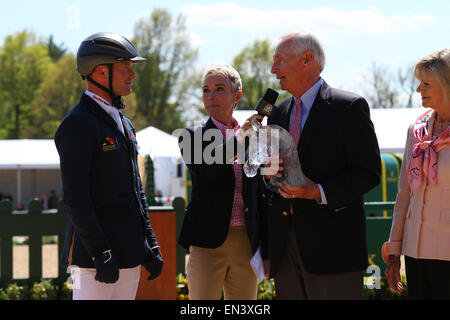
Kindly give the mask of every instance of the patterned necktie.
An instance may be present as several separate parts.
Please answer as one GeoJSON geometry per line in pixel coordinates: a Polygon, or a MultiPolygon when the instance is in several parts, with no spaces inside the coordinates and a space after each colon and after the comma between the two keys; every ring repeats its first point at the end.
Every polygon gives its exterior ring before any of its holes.
{"type": "Polygon", "coordinates": [[[300,138],[301,130],[301,120],[302,122],[301,115],[301,108],[302,102],[300,98],[296,98],[295,105],[294,113],[290,124],[289,132],[291,135],[296,146],[297,146],[300,138]]]}

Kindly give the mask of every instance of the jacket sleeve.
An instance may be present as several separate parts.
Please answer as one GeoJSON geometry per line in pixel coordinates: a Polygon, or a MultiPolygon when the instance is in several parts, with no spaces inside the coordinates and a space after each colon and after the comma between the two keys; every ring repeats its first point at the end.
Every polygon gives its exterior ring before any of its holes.
{"type": "Polygon", "coordinates": [[[80,238],[86,249],[90,257],[93,258],[103,252],[111,248],[101,226],[100,226],[90,194],[91,159],[92,159],[95,146],[95,137],[92,130],[81,117],[67,117],[60,126],[55,136],[55,142],[60,158],[60,163],[64,195],[64,203],[76,233],[80,238]]]}
{"type": "Polygon", "coordinates": [[[387,255],[401,255],[402,243],[405,221],[410,202],[411,189],[407,181],[407,170],[411,157],[413,146],[412,132],[414,123],[409,127],[405,149],[405,150],[401,167],[399,180],[398,191],[395,204],[392,223],[389,240],[385,245],[387,255]]]}
{"type": "Polygon", "coordinates": [[[148,242],[148,244],[150,248],[151,249],[159,247],[156,236],[151,225],[149,214],[150,213],[149,208],[147,204],[145,193],[143,190],[140,175],[138,170],[137,177],[137,178],[139,182],[140,190],[139,189],[140,198],[144,212],[144,216],[146,227],[146,238],[148,242]]]}
{"type": "Polygon", "coordinates": [[[325,193],[329,209],[336,209],[347,205],[363,195],[379,184],[381,175],[381,165],[380,152],[373,124],[370,118],[369,106],[364,98],[359,97],[352,100],[350,104],[344,112],[346,112],[343,125],[345,144],[344,155],[347,168],[340,173],[324,181],[320,181],[325,193]]]}
{"type": "MultiPolygon", "coordinates": [[[[145,193],[143,189],[143,184],[142,180],[140,176],[137,157],[137,148],[133,160],[135,164],[136,168],[136,177],[137,181],[134,182],[138,185],[139,193],[139,200],[141,204],[143,211],[143,217],[145,221],[146,233],[146,238],[150,249],[157,248],[159,247],[156,236],[151,225],[149,214],[150,213],[145,193]]],[[[128,118],[124,117],[124,121],[127,121],[127,124],[130,128],[136,137],[136,132],[134,127],[131,122],[128,118]]]]}

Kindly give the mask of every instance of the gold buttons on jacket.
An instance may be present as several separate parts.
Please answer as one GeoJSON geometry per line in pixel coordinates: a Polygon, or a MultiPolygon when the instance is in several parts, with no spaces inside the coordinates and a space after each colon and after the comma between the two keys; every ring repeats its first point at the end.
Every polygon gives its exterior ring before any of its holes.
{"type": "Polygon", "coordinates": [[[245,213],[247,213],[249,209],[248,208],[247,206],[245,209],[245,213]]]}
{"type": "Polygon", "coordinates": [[[347,208],[347,206],[345,206],[334,210],[335,212],[336,213],[337,213],[347,208]]]}

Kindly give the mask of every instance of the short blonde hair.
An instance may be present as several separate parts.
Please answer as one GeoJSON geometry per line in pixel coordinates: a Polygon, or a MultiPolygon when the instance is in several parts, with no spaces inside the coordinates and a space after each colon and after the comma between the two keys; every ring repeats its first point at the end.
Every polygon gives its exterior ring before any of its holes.
{"type": "Polygon", "coordinates": [[[230,65],[218,65],[211,68],[206,71],[203,77],[203,81],[208,75],[213,74],[220,74],[225,76],[230,80],[232,87],[232,91],[234,92],[238,91],[242,91],[242,81],[240,76],[238,72],[230,65]]]}
{"type": "Polygon", "coordinates": [[[424,77],[424,73],[428,72],[433,74],[437,79],[440,84],[443,91],[444,101],[450,101],[450,49],[445,47],[444,49],[438,50],[424,57],[415,65],[414,72],[415,77],[420,80],[424,77]]]}

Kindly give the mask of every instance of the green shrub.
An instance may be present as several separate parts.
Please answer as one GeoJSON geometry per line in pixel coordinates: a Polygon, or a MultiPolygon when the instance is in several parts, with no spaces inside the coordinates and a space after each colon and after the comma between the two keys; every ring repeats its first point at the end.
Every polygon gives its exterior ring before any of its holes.
{"type": "MultiPolygon", "coordinates": [[[[273,279],[265,279],[258,283],[257,300],[272,300],[275,295],[275,290],[274,283],[273,279]]],[[[179,273],[176,278],[176,282],[177,300],[189,300],[189,292],[187,283],[187,279],[183,273],[179,273]]]]}
{"type": "Polygon", "coordinates": [[[275,297],[275,289],[274,280],[265,278],[264,280],[259,282],[258,285],[257,300],[273,300],[275,297]]]}
{"type": "Polygon", "coordinates": [[[30,291],[30,299],[33,300],[56,300],[57,298],[57,288],[53,285],[51,280],[46,280],[44,279],[39,282],[34,283],[30,291]]]}
{"type": "Polygon", "coordinates": [[[187,280],[184,274],[180,273],[176,276],[176,284],[177,300],[187,300],[189,299],[189,295],[187,283],[187,280]]]}
{"type": "Polygon", "coordinates": [[[0,299],[3,300],[23,300],[27,298],[27,288],[23,286],[20,286],[15,283],[10,283],[6,288],[2,289],[2,293],[0,295],[0,299]]]}
{"type": "Polygon", "coordinates": [[[0,300],[9,300],[9,298],[5,291],[4,290],[0,288],[0,300]]]}
{"type": "Polygon", "coordinates": [[[381,277],[380,284],[380,289],[370,289],[365,285],[364,288],[363,299],[368,300],[392,300],[407,299],[407,289],[406,282],[404,277],[402,277],[401,281],[403,285],[403,291],[399,294],[394,291],[390,288],[386,277],[381,277]]]}
{"type": "Polygon", "coordinates": [[[16,283],[11,283],[7,284],[5,288],[0,288],[0,300],[68,300],[72,299],[72,291],[71,287],[67,282],[61,283],[54,279],[41,279],[40,281],[30,284],[30,286],[24,285],[19,285],[16,283]]]}
{"type": "MultiPolygon", "coordinates": [[[[29,286],[25,285],[19,285],[16,283],[8,283],[5,288],[0,288],[0,300],[72,300],[72,286],[66,282],[61,283],[54,279],[42,279],[38,282],[36,282],[29,286]]],[[[364,290],[363,299],[370,300],[390,300],[407,299],[407,289],[404,277],[402,281],[404,289],[399,295],[390,289],[385,277],[382,277],[380,283],[380,289],[370,289],[364,285],[364,290]]],[[[258,284],[257,300],[271,300],[276,298],[275,288],[273,279],[265,279],[258,284]]],[[[186,279],[184,274],[180,273],[176,276],[176,288],[178,300],[185,300],[189,299],[189,293],[186,279]]]]}
{"type": "Polygon", "coordinates": [[[42,244],[58,244],[58,237],[56,236],[42,236],[42,244]]]}
{"type": "Polygon", "coordinates": [[[72,286],[70,283],[69,285],[67,281],[66,282],[65,281],[60,289],[59,295],[59,299],[61,300],[72,300],[72,293],[73,291],[72,286]]]}

